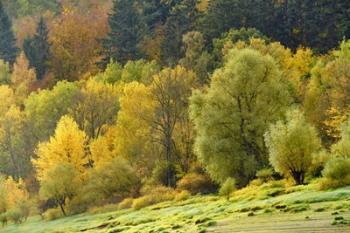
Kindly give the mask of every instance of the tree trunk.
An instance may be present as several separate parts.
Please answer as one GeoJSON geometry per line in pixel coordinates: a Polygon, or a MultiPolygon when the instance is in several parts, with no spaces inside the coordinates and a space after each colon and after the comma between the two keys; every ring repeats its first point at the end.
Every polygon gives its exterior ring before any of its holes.
{"type": "Polygon", "coordinates": [[[66,216],[67,216],[64,208],[64,202],[66,201],[62,200],[64,201],[61,200],[59,200],[57,201],[63,215],[66,216]]]}
{"type": "Polygon", "coordinates": [[[294,180],[297,185],[303,185],[304,183],[304,173],[299,171],[300,172],[292,172],[292,175],[294,180]]]}

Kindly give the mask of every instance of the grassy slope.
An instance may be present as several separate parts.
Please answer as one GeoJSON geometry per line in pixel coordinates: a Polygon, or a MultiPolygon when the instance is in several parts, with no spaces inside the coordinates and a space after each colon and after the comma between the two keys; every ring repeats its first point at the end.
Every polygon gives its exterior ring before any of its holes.
{"type": "Polygon", "coordinates": [[[350,187],[340,189],[333,191],[324,192],[316,191],[308,186],[294,189],[282,189],[278,187],[268,186],[261,188],[250,188],[236,193],[229,201],[215,196],[196,197],[180,202],[167,202],[145,208],[138,211],[124,210],[98,214],[85,214],[47,222],[34,217],[24,224],[18,226],[12,225],[2,229],[0,227],[0,232],[7,233],[52,233],[85,232],[89,233],[116,232],[184,232],[188,233],[195,232],[296,232],[341,232],[350,232],[350,225],[346,219],[350,219],[350,187]],[[335,218],[340,219],[335,222],[335,218]]]}

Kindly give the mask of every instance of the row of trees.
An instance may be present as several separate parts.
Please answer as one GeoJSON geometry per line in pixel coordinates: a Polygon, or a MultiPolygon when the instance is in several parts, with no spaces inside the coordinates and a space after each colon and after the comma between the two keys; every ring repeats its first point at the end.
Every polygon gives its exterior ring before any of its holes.
{"type": "Polygon", "coordinates": [[[59,80],[76,80],[90,74],[96,74],[99,66],[104,68],[111,60],[124,64],[129,60],[145,59],[156,61],[160,64],[174,67],[184,56],[192,56],[202,64],[194,64],[203,74],[212,72],[217,66],[217,61],[209,58],[209,53],[217,52],[216,39],[227,36],[227,32],[232,28],[257,28],[256,36],[264,34],[269,38],[280,42],[294,51],[300,46],[309,47],[317,53],[325,53],[330,49],[336,47],[344,37],[349,37],[349,3],[342,1],[326,1],[321,2],[307,1],[268,1],[218,0],[212,1],[182,0],[165,2],[158,0],[137,0],[133,1],[121,0],[97,2],[93,0],[87,1],[55,1],[43,2],[19,1],[3,2],[7,9],[21,9],[16,4],[23,6],[30,6],[34,13],[26,13],[16,19],[14,28],[17,36],[17,44],[11,26],[11,20],[5,12],[5,8],[1,5],[0,14],[2,18],[1,25],[3,36],[0,36],[2,46],[0,58],[12,64],[18,54],[18,47],[24,49],[32,67],[36,68],[38,77],[43,78],[46,71],[59,80]],[[188,34],[187,38],[183,40],[184,35],[191,31],[199,31],[202,36],[188,34]],[[192,43],[201,43],[196,48],[192,43]],[[40,14],[45,16],[45,20],[39,17],[40,14]],[[44,8],[48,13],[42,13],[44,8]],[[37,51],[41,51],[40,57],[37,51]]]}
{"type": "MultiPolygon", "coordinates": [[[[93,205],[117,201],[126,196],[137,196],[147,187],[162,185],[174,188],[182,185],[195,193],[215,189],[216,184],[236,184],[241,187],[249,183],[260,169],[272,168],[286,178],[294,180],[296,184],[303,184],[306,178],[325,176],[325,187],[349,184],[347,168],[348,162],[348,126],[340,127],[349,117],[349,94],[350,41],[343,41],[339,47],[321,56],[317,50],[291,45],[291,49],[269,38],[276,38],[265,31],[262,18],[277,14],[276,7],[283,3],[289,10],[293,1],[269,3],[273,12],[260,16],[263,6],[254,8],[249,1],[190,1],[143,1],[115,0],[110,15],[105,14],[109,6],[93,8],[71,7],[64,6],[58,15],[39,19],[35,33],[23,40],[23,51],[19,53],[11,28],[11,22],[0,4],[0,59],[0,131],[0,171],[6,178],[0,182],[0,188],[14,189],[41,200],[46,203],[45,208],[59,206],[63,214],[80,212],[93,205]],[[248,23],[253,17],[228,22],[243,24],[227,26],[220,15],[242,14],[236,11],[226,12],[229,8],[254,9],[241,12],[259,15],[259,25],[248,23]],[[211,34],[200,27],[209,22],[218,24],[204,28],[222,30],[211,34]],[[267,36],[255,28],[231,28],[251,25],[259,27],[267,36]],[[8,43],[1,47],[1,41],[8,43]]],[[[0,214],[18,208],[5,194],[2,203],[12,208],[0,207],[0,214]]],[[[238,17],[231,15],[230,20],[238,17]]]]}

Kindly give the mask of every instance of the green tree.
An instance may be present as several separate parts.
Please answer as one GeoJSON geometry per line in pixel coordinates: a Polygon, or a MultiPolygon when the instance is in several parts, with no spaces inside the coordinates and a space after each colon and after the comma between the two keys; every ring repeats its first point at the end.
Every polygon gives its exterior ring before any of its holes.
{"type": "Polygon", "coordinates": [[[290,103],[290,99],[286,84],[281,75],[274,60],[268,55],[262,55],[257,51],[250,49],[237,50],[233,49],[229,54],[223,68],[214,72],[210,86],[206,92],[196,91],[191,98],[190,113],[194,123],[197,136],[195,140],[195,150],[198,157],[214,180],[222,183],[229,177],[234,177],[239,185],[244,185],[255,175],[256,171],[268,164],[268,158],[263,136],[269,124],[280,118],[283,114],[285,108],[290,103]]]}
{"type": "MultiPolygon", "coordinates": [[[[179,160],[179,156],[177,152],[179,144],[175,143],[176,141],[175,137],[177,129],[189,124],[188,118],[189,120],[188,112],[189,98],[192,92],[192,89],[195,85],[195,81],[196,77],[194,73],[185,69],[185,68],[178,66],[173,69],[167,68],[163,70],[156,76],[155,74],[151,87],[152,98],[155,104],[155,118],[151,120],[150,125],[153,125],[154,131],[159,133],[154,134],[154,139],[161,147],[161,161],[165,161],[167,165],[167,179],[166,186],[175,186],[175,181],[176,175],[171,167],[179,160]]],[[[191,149],[187,149],[186,151],[191,151],[191,149]]],[[[186,139],[186,143],[190,144],[186,139]]]]}
{"type": "Polygon", "coordinates": [[[16,45],[16,39],[12,30],[12,24],[11,20],[6,13],[6,12],[2,3],[1,1],[0,4],[0,59],[1,59],[12,64],[15,62],[17,56],[18,50],[17,46],[16,45]]]}
{"type": "Polygon", "coordinates": [[[9,85],[11,82],[11,76],[10,67],[9,63],[2,60],[0,60],[0,85],[9,85]]]}
{"type": "Polygon", "coordinates": [[[308,172],[312,164],[313,155],[321,149],[321,143],[319,137],[318,137],[316,128],[309,124],[300,110],[292,110],[287,113],[286,122],[280,121],[270,127],[269,131],[265,135],[266,144],[269,150],[269,159],[271,164],[275,170],[286,177],[290,177],[293,178],[296,184],[300,185],[304,183],[305,174],[308,172]]]}
{"type": "Polygon", "coordinates": [[[24,178],[29,172],[31,170],[30,155],[25,146],[24,123],[24,116],[22,112],[17,107],[13,106],[9,108],[9,110],[1,115],[0,120],[0,160],[2,161],[0,167],[0,172],[13,177],[17,180],[20,178],[24,178]]]}
{"type": "Polygon", "coordinates": [[[193,31],[186,33],[183,37],[183,45],[185,52],[185,56],[178,62],[187,69],[192,69],[196,73],[199,80],[199,83],[203,85],[208,83],[210,67],[210,61],[211,57],[209,53],[205,49],[205,44],[203,36],[200,32],[193,31]]]}
{"type": "Polygon", "coordinates": [[[119,108],[118,97],[117,92],[115,87],[110,84],[105,84],[92,79],[87,81],[80,91],[80,94],[76,106],[72,110],[72,114],[77,122],[80,126],[80,128],[84,130],[90,138],[96,138],[105,132],[108,125],[111,125],[116,119],[119,108]]]}
{"type": "Polygon", "coordinates": [[[41,185],[40,190],[40,194],[41,198],[46,199],[53,199],[60,208],[64,216],[66,216],[66,212],[65,207],[67,200],[71,199],[78,193],[80,183],[77,178],[77,172],[75,168],[72,164],[66,163],[60,163],[48,168],[45,176],[41,179],[40,184],[41,185]]]}
{"type": "Polygon", "coordinates": [[[26,123],[30,129],[31,135],[30,139],[35,141],[33,142],[34,146],[39,141],[43,141],[47,140],[53,133],[56,127],[57,123],[62,116],[69,113],[69,109],[73,107],[77,102],[80,91],[78,87],[75,83],[71,83],[64,81],[58,83],[52,90],[41,90],[37,92],[33,93],[26,99],[25,103],[25,107],[26,123]]]}
{"type": "Polygon", "coordinates": [[[182,38],[185,33],[191,31],[193,28],[193,23],[196,19],[198,15],[197,8],[197,0],[182,0],[172,8],[169,16],[164,26],[164,30],[165,36],[163,41],[161,45],[161,56],[163,63],[172,66],[176,65],[178,61],[183,55],[181,48],[182,48],[182,38]]]}
{"type": "Polygon", "coordinates": [[[121,157],[117,157],[110,160],[100,163],[90,171],[88,180],[87,189],[88,195],[94,195],[91,197],[95,200],[103,200],[114,197],[122,197],[130,193],[137,183],[137,179],[135,171],[131,167],[126,160],[121,157]]]}
{"type": "Polygon", "coordinates": [[[120,63],[123,64],[130,60],[135,60],[140,57],[140,53],[138,47],[142,34],[144,27],[143,23],[142,25],[140,14],[136,8],[135,1],[125,0],[114,0],[113,5],[112,12],[109,16],[109,21],[110,31],[107,36],[103,41],[103,46],[104,48],[102,52],[104,56],[102,63],[104,65],[108,64],[111,59],[120,63]]]}
{"type": "Polygon", "coordinates": [[[48,70],[48,61],[50,58],[50,45],[48,41],[48,31],[45,19],[41,17],[36,30],[36,34],[32,37],[28,38],[24,41],[23,47],[25,54],[29,61],[31,66],[35,68],[36,72],[36,78],[39,80],[43,79],[48,70]]]}

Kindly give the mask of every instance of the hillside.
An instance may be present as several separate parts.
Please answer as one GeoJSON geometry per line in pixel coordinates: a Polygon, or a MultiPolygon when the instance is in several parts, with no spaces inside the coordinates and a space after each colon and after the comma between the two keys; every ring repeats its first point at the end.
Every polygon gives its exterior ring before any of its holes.
{"type": "MultiPolygon", "coordinates": [[[[170,232],[181,232],[185,233],[198,232],[275,232],[295,233],[312,232],[350,232],[350,187],[324,192],[314,190],[312,186],[307,186],[283,189],[276,184],[270,184],[254,189],[246,189],[233,193],[229,201],[217,196],[201,196],[193,197],[183,201],[165,202],[136,211],[132,210],[104,210],[109,212],[99,213],[89,213],[65,218],[53,221],[43,221],[38,217],[32,217],[27,223],[20,225],[11,225],[1,230],[2,233],[67,233],[84,232],[88,233],[117,232],[133,233],[170,232]],[[278,192],[283,194],[274,197],[278,192]]],[[[102,208],[93,210],[97,212],[104,209],[102,208]]]]}

